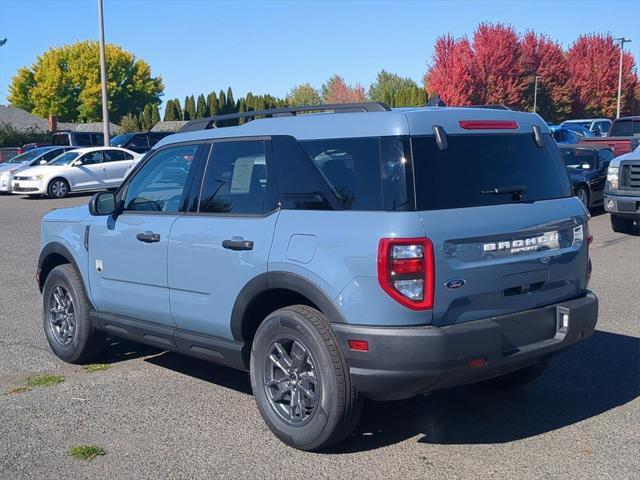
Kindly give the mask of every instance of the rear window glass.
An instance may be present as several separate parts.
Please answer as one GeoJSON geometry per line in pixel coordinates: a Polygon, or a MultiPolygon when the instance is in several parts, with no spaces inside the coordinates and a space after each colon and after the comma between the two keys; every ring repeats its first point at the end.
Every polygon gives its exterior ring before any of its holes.
{"type": "Polygon", "coordinates": [[[640,134],[640,120],[630,120],[616,120],[613,124],[609,133],[609,136],[631,136],[640,134]]]}
{"type": "Polygon", "coordinates": [[[69,136],[69,134],[65,133],[61,133],[63,134],[54,134],[52,137],[52,145],[61,145],[63,146],[70,145],[69,136]]]}
{"type": "Polygon", "coordinates": [[[75,141],[76,145],[81,146],[92,146],[92,139],[90,134],[80,133],[76,133],[74,135],[75,137],[75,141]]]}
{"type": "Polygon", "coordinates": [[[532,134],[511,134],[477,135],[448,135],[448,148],[440,150],[433,136],[413,138],[413,159],[415,175],[416,201],[418,210],[430,210],[459,208],[544,200],[570,196],[570,186],[567,172],[550,135],[544,135],[544,148],[537,148],[532,134]],[[504,193],[519,189],[522,193],[504,193]]]}
{"type": "Polygon", "coordinates": [[[591,169],[596,167],[596,159],[595,152],[591,150],[581,149],[562,149],[560,150],[564,163],[567,168],[580,170],[587,169],[591,169]]]}
{"type": "Polygon", "coordinates": [[[334,191],[343,209],[350,210],[379,211],[407,210],[413,207],[413,199],[410,184],[411,175],[410,162],[410,150],[408,140],[404,137],[374,137],[370,138],[325,139],[301,142],[305,152],[309,155],[334,191]]]}

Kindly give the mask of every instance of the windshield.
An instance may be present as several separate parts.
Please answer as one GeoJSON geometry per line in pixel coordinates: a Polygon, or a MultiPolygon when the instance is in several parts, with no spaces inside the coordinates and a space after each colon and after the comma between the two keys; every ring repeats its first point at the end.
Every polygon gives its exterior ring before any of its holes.
{"type": "Polygon", "coordinates": [[[120,147],[126,144],[126,142],[134,135],[130,134],[123,134],[121,135],[115,136],[115,137],[111,139],[110,144],[112,146],[120,147]]]}
{"type": "Polygon", "coordinates": [[[30,150],[13,158],[6,163],[20,163],[30,161],[36,159],[36,158],[44,153],[43,151],[34,150],[30,150]]]}
{"type": "Polygon", "coordinates": [[[596,162],[595,154],[592,150],[572,149],[561,149],[561,154],[566,167],[573,170],[586,170],[595,168],[596,162]]]}
{"type": "Polygon", "coordinates": [[[640,134],[640,120],[626,119],[621,120],[616,120],[613,124],[609,133],[609,136],[631,136],[640,134]]]}
{"type": "Polygon", "coordinates": [[[520,202],[529,202],[568,197],[571,193],[568,176],[552,137],[547,134],[543,135],[543,148],[536,147],[533,134],[500,134],[482,135],[468,134],[447,136],[448,147],[441,151],[433,136],[416,137],[412,139],[417,209],[422,210],[433,210],[472,207],[520,202]]]}
{"type": "Polygon", "coordinates": [[[77,158],[80,154],[79,152],[71,151],[63,154],[57,157],[48,164],[51,165],[65,165],[70,163],[77,158]]]}

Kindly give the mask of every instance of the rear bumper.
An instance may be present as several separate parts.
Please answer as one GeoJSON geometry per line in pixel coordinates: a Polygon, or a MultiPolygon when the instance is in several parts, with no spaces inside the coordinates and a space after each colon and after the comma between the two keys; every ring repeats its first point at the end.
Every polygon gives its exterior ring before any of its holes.
{"type": "Polygon", "coordinates": [[[589,291],[584,297],[513,314],[441,327],[366,327],[333,323],[348,363],[352,380],[360,392],[375,400],[395,400],[412,397],[418,394],[478,381],[505,374],[552,356],[593,334],[598,316],[598,299],[589,291]],[[368,353],[348,349],[347,339],[367,340],[369,347],[368,353]],[[484,366],[471,368],[469,361],[485,358],[484,366]],[[564,314],[568,315],[568,327],[564,329],[562,322],[564,314]]]}
{"type": "Polygon", "coordinates": [[[605,193],[604,198],[605,211],[624,217],[631,218],[636,218],[640,217],[640,191],[637,195],[632,196],[628,195],[613,195],[609,193],[605,193]]]}

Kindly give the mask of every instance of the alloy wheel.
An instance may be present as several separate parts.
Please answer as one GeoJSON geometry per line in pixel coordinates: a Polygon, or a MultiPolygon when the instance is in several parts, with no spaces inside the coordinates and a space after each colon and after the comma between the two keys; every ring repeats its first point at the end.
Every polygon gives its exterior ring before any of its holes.
{"type": "Polygon", "coordinates": [[[48,325],[53,338],[61,345],[66,346],[72,342],[75,335],[76,327],[76,323],[75,310],[73,300],[67,289],[61,285],[57,285],[52,289],[49,300],[48,325]]]}
{"type": "Polygon", "coordinates": [[[308,349],[297,339],[287,337],[276,340],[267,351],[268,358],[265,363],[264,384],[268,399],[271,407],[284,422],[291,426],[301,426],[307,423],[314,415],[319,401],[320,393],[320,383],[314,361],[308,349]]]}

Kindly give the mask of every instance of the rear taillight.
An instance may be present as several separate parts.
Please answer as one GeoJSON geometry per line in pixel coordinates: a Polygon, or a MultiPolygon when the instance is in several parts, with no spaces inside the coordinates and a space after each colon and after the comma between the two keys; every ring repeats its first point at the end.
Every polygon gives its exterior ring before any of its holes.
{"type": "Polygon", "coordinates": [[[433,308],[434,286],[434,268],[433,247],[431,241],[426,238],[387,238],[380,240],[378,252],[378,281],[383,290],[402,305],[414,310],[424,310],[433,308]]]}

